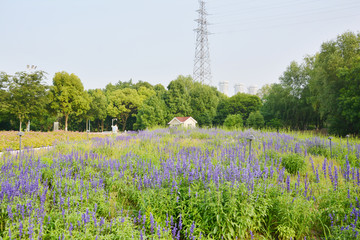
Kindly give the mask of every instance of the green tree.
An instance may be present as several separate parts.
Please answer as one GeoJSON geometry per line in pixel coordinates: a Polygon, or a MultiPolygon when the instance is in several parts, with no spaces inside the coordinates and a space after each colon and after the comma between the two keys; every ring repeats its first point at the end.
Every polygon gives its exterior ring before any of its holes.
{"type": "Polygon", "coordinates": [[[155,89],[153,90],[157,93],[156,94],[162,98],[164,98],[166,92],[166,88],[161,84],[156,84],[153,88],[155,89]]]}
{"type": "Polygon", "coordinates": [[[282,124],[280,119],[274,118],[275,119],[271,119],[267,124],[268,127],[274,128],[278,130],[282,127],[282,124]]]}
{"type": "Polygon", "coordinates": [[[108,97],[108,102],[107,111],[109,115],[113,117],[117,117],[122,126],[123,132],[126,128],[127,122],[130,116],[136,116],[138,109],[142,104],[146,97],[145,95],[140,95],[137,90],[129,88],[125,88],[123,89],[119,89],[112,92],[110,94],[108,97]]]}
{"type": "Polygon", "coordinates": [[[0,123],[4,122],[7,120],[8,116],[8,107],[9,93],[7,90],[7,86],[9,82],[9,76],[4,72],[0,72],[0,123]]]}
{"type": "Polygon", "coordinates": [[[224,126],[230,129],[235,128],[239,128],[243,127],[243,120],[240,114],[235,114],[233,115],[231,114],[227,116],[224,122],[224,126]]]}
{"type": "Polygon", "coordinates": [[[217,107],[217,114],[213,122],[217,125],[223,125],[224,122],[226,118],[229,114],[240,114],[245,119],[247,119],[250,113],[256,111],[260,109],[262,103],[260,98],[257,96],[243,93],[239,93],[229,98],[224,98],[220,101],[218,106],[217,107]]]}
{"type": "Polygon", "coordinates": [[[68,129],[68,123],[69,115],[73,113],[76,117],[82,115],[87,112],[90,108],[90,99],[88,95],[84,90],[83,84],[79,78],[74,74],[69,74],[65,71],[55,73],[53,80],[53,85],[50,92],[51,94],[51,107],[54,111],[59,112],[65,117],[65,131],[69,130],[68,129]]]}
{"type": "Polygon", "coordinates": [[[189,93],[190,97],[190,106],[192,110],[192,117],[198,122],[199,126],[210,126],[212,123],[216,115],[216,110],[220,100],[220,92],[218,92],[216,88],[206,85],[198,83],[194,83],[192,88],[189,93]]]}
{"type": "Polygon", "coordinates": [[[41,116],[45,108],[46,101],[47,87],[43,82],[45,78],[45,72],[41,71],[37,71],[32,73],[22,72],[17,72],[15,75],[7,77],[8,81],[8,89],[9,93],[8,98],[8,104],[7,104],[9,113],[15,116],[19,119],[19,130],[22,131],[22,121],[27,120],[41,116]]]}
{"type": "Polygon", "coordinates": [[[256,129],[259,129],[263,127],[265,122],[263,117],[259,110],[258,111],[250,113],[250,114],[247,120],[247,125],[256,129]]]}
{"type": "Polygon", "coordinates": [[[339,130],[342,134],[353,133],[360,134],[360,56],[356,61],[351,69],[346,67],[339,70],[339,74],[338,75],[342,82],[344,80],[344,87],[340,90],[340,94],[338,99],[339,107],[341,114],[345,121],[340,125],[342,126],[337,126],[339,130]]]}
{"type": "Polygon", "coordinates": [[[306,129],[311,125],[320,126],[319,116],[311,104],[311,95],[308,83],[311,75],[311,67],[310,62],[311,58],[307,56],[307,60],[304,64],[299,64],[295,62],[291,62],[291,63],[280,78],[280,84],[272,84],[262,96],[263,104],[261,111],[267,123],[274,118],[279,119],[287,126],[296,129],[306,129]]]}
{"type": "Polygon", "coordinates": [[[104,120],[106,119],[107,115],[107,110],[106,112],[107,104],[107,99],[105,93],[100,89],[97,89],[93,90],[89,90],[88,92],[91,100],[90,104],[90,108],[88,112],[89,117],[92,121],[96,119],[100,120],[101,124],[101,131],[103,131],[104,127],[104,120]]]}
{"type": "Polygon", "coordinates": [[[322,44],[320,51],[316,56],[313,65],[313,69],[309,83],[311,94],[312,95],[311,100],[313,107],[318,110],[321,115],[321,118],[325,120],[329,127],[330,131],[341,134],[347,134],[343,131],[347,131],[346,118],[342,113],[341,105],[339,102],[341,93],[341,89],[346,88],[346,78],[340,77],[339,72],[342,69],[351,69],[356,60],[360,55],[360,34],[355,34],[351,32],[347,32],[340,35],[334,40],[329,41],[322,44]]]}
{"type": "Polygon", "coordinates": [[[167,114],[167,108],[165,102],[162,98],[157,95],[154,95],[145,100],[141,107],[139,108],[138,113],[136,116],[136,120],[135,129],[145,129],[150,127],[159,126],[163,126],[163,128],[166,124],[167,114]]]}
{"type": "Polygon", "coordinates": [[[194,82],[190,76],[184,77],[186,76],[180,76],[175,80],[171,81],[167,88],[169,88],[164,97],[165,102],[169,110],[168,120],[169,120],[176,116],[191,116],[192,110],[190,104],[191,101],[190,96],[190,90],[193,86],[194,82]]]}

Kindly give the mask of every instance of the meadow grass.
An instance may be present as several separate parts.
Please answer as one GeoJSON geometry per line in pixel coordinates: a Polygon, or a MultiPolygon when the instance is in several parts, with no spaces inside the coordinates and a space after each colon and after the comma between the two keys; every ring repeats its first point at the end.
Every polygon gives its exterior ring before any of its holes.
{"type": "Polygon", "coordinates": [[[2,155],[0,182],[0,238],[5,239],[187,239],[359,239],[360,224],[358,220],[360,213],[359,192],[360,188],[359,161],[360,146],[357,140],[352,140],[348,150],[347,142],[334,138],[333,151],[330,155],[327,137],[314,136],[303,133],[278,133],[269,131],[212,129],[157,129],[131,133],[124,135],[67,142],[58,142],[53,149],[41,153],[26,151],[20,160],[17,155],[2,155]],[[248,135],[255,135],[250,158],[248,135]]]}

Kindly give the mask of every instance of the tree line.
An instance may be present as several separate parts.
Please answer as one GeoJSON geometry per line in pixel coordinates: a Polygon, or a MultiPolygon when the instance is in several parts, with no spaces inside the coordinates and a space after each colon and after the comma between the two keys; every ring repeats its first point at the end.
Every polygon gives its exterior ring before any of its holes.
{"type": "Polygon", "coordinates": [[[305,57],[302,63],[291,62],[280,78],[280,82],[262,87],[257,96],[241,93],[229,97],[221,93],[214,87],[196,82],[189,76],[181,76],[170,82],[166,89],[162,84],[152,85],[144,80],[135,83],[131,80],[108,85],[103,89],[95,89],[85,90],[81,81],[76,75],[65,72],[55,73],[51,87],[44,84],[46,73],[42,71],[28,72],[21,72],[11,75],[0,73],[0,130],[10,130],[21,129],[31,121],[31,130],[44,131],[51,130],[55,121],[60,121],[63,130],[84,131],[90,119],[92,131],[109,130],[115,117],[121,130],[140,130],[157,126],[165,127],[174,116],[191,116],[196,119],[200,127],[213,126],[225,126],[229,128],[246,126],[256,128],[266,127],[305,130],[328,128],[329,132],[340,135],[360,133],[360,35],[347,31],[335,39],[322,44],[319,52],[305,57]]]}
{"type": "Polygon", "coordinates": [[[313,55],[306,56],[301,63],[292,61],[280,78],[280,83],[273,84],[265,86],[260,91],[262,96],[263,104],[261,111],[266,121],[270,124],[286,127],[293,129],[316,129],[327,128],[330,133],[339,135],[356,134],[360,134],[360,33],[356,34],[351,32],[345,32],[344,34],[338,35],[336,39],[325,42],[321,45],[320,51],[313,55]]]}
{"type": "MultiPolygon", "coordinates": [[[[226,118],[237,114],[241,118],[232,123],[227,123],[228,127],[233,127],[241,121],[248,119],[251,114],[260,114],[261,101],[259,97],[243,93],[228,97],[221,93],[214,87],[196,82],[189,76],[181,76],[170,82],[166,89],[162,84],[152,85],[147,82],[141,81],[134,83],[130,80],[124,82],[120,81],[115,84],[109,84],[103,89],[95,89],[85,90],[81,81],[76,75],[65,72],[56,72],[51,86],[47,86],[44,82],[46,75],[44,71],[20,72],[10,75],[2,72],[0,76],[1,82],[1,97],[0,130],[24,130],[30,119],[31,130],[48,131],[53,128],[53,122],[60,121],[63,130],[84,131],[89,120],[92,131],[100,131],[109,130],[112,123],[116,123],[122,130],[140,130],[157,126],[165,127],[174,116],[191,116],[197,120],[199,126],[219,126],[224,124],[226,118]]],[[[253,126],[251,120],[248,126],[253,126]]]]}

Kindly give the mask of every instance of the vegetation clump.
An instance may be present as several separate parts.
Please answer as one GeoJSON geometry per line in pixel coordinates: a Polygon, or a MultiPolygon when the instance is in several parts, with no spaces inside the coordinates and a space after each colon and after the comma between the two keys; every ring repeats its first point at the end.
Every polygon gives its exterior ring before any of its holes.
{"type": "Polygon", "coordinates": [[[297,153],[293,154],[287,154],[283,155],[281,160],[281,164],[287,171],[289,173],[293,175],[305,169],[306,165],[305,158],[299,154],[295,154],[297,153]]]}

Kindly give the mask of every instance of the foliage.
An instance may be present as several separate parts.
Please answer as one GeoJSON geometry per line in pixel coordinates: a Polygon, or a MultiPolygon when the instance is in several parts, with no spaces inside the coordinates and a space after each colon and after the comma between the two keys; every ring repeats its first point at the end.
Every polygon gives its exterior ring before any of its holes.
{"type": "Polygon", "coordinates": [[[319,129],[325,127],[329,128],[330,133],[345,135],[351,133],[359,134],[359,116],[357,116],[358,111],[359,79],[358,80],[360,49],[360,34],[355,34],[351,32],[345,32],[335,39],[322,44],[319,52],[312,56],[305,56],[303,63],[291,62],[280,78],[280,84],[273,84],[269,87],[263,89],[262,94],[263,106],[261,110],[266,122],[268,122],[275,118],[280,119],[284,126],[294,129],[307,129],[314,128],[319,129]]]}
{"type": "Polygon", "coordinates": [[[144,87],[140,87],[138,91],[136,89],[128,88],[119,89],[109,93],[107,111],[109,115],[113,117],[117,117],[120,122],[122,126],[123,131],[126,129],[128,118],[137,114],[139,108],[143,103],[145,99],[150,97],[156,93],[152,90],[144,87]]]}
{"type": "Polygon", "coordinates": [[[244,118],[242,119],[247,119],[252,111],[253,112],[254,112],[259,110],[261,106],[261,101],[259,97],[257,96],[243,93],[239,93],[229,98],[224,98],[220,101],[218,106],[217,107],[217,114],[215,119],[214,122],[216,125],[223,125],[224,122],[226,118],[229,114],[239,114],[244,118]]]}
{"type": "Polygon", "coordinates": [[[5,116],[8,112],[8,104],[7,100],[9,99],[9,94],[7,90],[6,89],[9,82],[9,78],[10,76],[3,72],[0,72],[0,123],[5,117],[5,116]]]}
{"type": "MultiPolygon", "coordinates": [[[[44,147],[49,146],[53,146],[59,143],[68,141],[73,142],[81,141],[87,139],[87,134],[84,132],[69,132],[60,131],[48,132],[35,132],[31,131],[26,133],[22,138],[22,148],[26,149],[44,147]]],[[[7,151],[14,150],[19,150],[19,137],[15,131],[2,131],[0,134],[0,151],[9,150],[7,151]]],[[[89,133],[89,138],[103,138],[109,136],[101,133],[101,135],[93,133],[89,133]]]]}
{"type": "Polygon", "coordinates": [[[305,160],[305,158],[299,154],[286,154],[288,155],[283,155],[282,158],[281,163],[282,165],[289,173],[294,175],[295,174],[305,169],[306,165],[305,160]]]}
{"type": "Polygon", "coordinates": [[[352,69],[356,60],[360,55],[359,47],[360,41],[360,34],[356,35],[350,32],[339,35],[336,39],[322,44],[320,51],[315,60],[309,85],[312,92],[312,99],[313,105],[317,105],[320,115],[327,119],[331,131],[340,134],[346,134],[355,129],[351,129],[343,114],[341,114],[341,107],[339,103],[339,99],[341,92],[346,92],[350,86],[345,84],[345,78],[339,77],[339,71],[344,68],[352,69]]]}
{"type": "Polygon", "coordinates": [[[85,113],[89,110],[90,99],[88,95],[85,91],[80,79],[74,74],[69,74],[63,71],[55,73],[53,80],[53,85],[50,92],[51,100],[51,108],[57,112],[60,112],[65,118],[65,131],[69,130],[68,129],[68,119],[70,114],[77,116],[81,115],[85,113]]]}
{"type": "Polygon", "coordinates": [[[169,88],[165,95],[164,99],[169,111],[169,115],[168,116],[167,121],[170,121],[173,117],[180,116],[191,116],[192,110],[190,104],[191,100],[190,95],[190,90],[194,83],[193,79],[189,76],[185,77],[186,76],[180,76],[175,80],[171,81],[167,88],[169,88]]]}
{"type": "MultiPolygon", "coordinates": [[[[5,154],[1,163],[0,196],[1,207],[0,220],[0,237],[4,239],[43,238],[132,239],[252,239],[317,239],[356,238],[360,228],[359,217],[359,168],[351,166],[348,162],[340,167],[337,157],[329,161],[323,158],[307,156],[306,148],[314,140],[305,135],[254,131],[229,131],[218,129],[171,129],[157,129],[153,131],[130,132],[112,137],[99,138],[95,137],[88,141],[60,143],[51,151],[37,154],[25,152],[21,162],[11,155],[5,154]],[[311,166],[305,166],[299,174],[290,174],[282,165],[288,161],[291,170],[297,163],[298,155],[303,161],[311,162],[311,166]],[[252,158],[247,158],[248,145],[245,140],[250,134],[254,135],[252,158]]],[[[360,153],[359,142],[350,142],[352,154],[360,153]]],[[[341,145],[338,139],[334,138],[339,148],[346,149],[346,145],[341,145]]],[[[37,136],[43,139],[50,135],[37,136]]]]}
{"type": "Polygon", "coordinates": [[[138,93],[135,89],[125,88],[123,89],[119,89],[112,92],[110,94],[108,97],[109,102],[107,107],[107,111],[109,115],[113,117],[117,117],[120,122],[122,126],[123,131],[125,130],[126,126],[127,119],[136,112],[138,107],[141,105],[141,101],[138,93]]]}
{"type": "Polygon", "coordinates": [[[338,75],[340,80],[344,82],[344,88],[340,89],[340,94],[338,98],[339,106],[341,115],[345,119],[346,123],[342,123],[347,128],[345,133],[350,132],[360,134],[360,55],[355,62],[351,69],[345,68],[339,70],[339,74],[338,75]]]}
{"type": "Polygon", "coordinates": [[[247,126],[250,127],[257,129],[259,129],[263,127],[265,122],[264,119],[264,118],[260,112],[258,111],[250,113],[250,114],[247,120],[247,126]]]}
{"type": "Polygon", "coordinates": [[[214,118],[216,115],[216,110],[220,99],[220,95],[216,88],[206,85],[198,83],[194,83],[194,85],[190,91],[190,104],[192,111],[192,116],[198,123],[200,127],[205,126],[211,126],[214,118]]]}
{"type": "Polygon", "coordinates": [[[224,126],[230,129],[235,128],[239,128],[243,127],[243,120],[240,114],[236,114],[232,115],[228,115],[224,122],[224,126]]]}
{"type": "Polygon", "coordinates": [[[145,100],[144,102],[141,106],[138,111],[138,113],[136,116],[137,121],[136,119],[135,129],[139,129],[144,130],[142,129],[150,128],[156,126],[160,126],[164,127],[166,123],[165,121],[167,114],[167,110],[166,105],[163,99],[156,95],[154,95],[145,100]]]}
{"type": "Polygon", "coordinates": [[[296,129],[307,129],[310,125],[315,124],[320,127],[320,122],[319,117],[313,108],[308,98],[311,96],[308,84],[309,78],[308,74],[309,70],[309,63],[299,64],[295,62],[291,62],[290,66],[288,66],[286,70],[280,78],[280,84],[272,84],[263,96],[264,103],[261,111],[262,111],[266,121],[269,122],[273,119],[279,119],[286,126],[296,129]]]}
{"type": "Polygon", "coordinates": [[[275,119],[271,119],[267,124],[268,127],[276,129],[279,129],[283,126],[280,119],[274,118],[275,119]]]}
{"type": "Polygon", "coordinates": [[[11,115],[15,116],[19,120],[20,124],[20,132],[22,129],[22,122],[31,119],[36,118],[44,112],[45,104],[46,102],[47,86],[42,83],[45,78],[45,72],[41,71],[37,71],[32,73],[23,72],[19,72],[12,76],[2,75],[2,82],[7,80],[8,94],[4,96],[6,104],[5,109],[7,109],[11,115]]]}
{"type": "Polygon", "coordinates": [[[103,131],[103,123],[107,115],[106,109],[107,105],[107,100],[106,96],[102,90],[100,89],[96,89],[94,90],[89,90],[88,92],[91,99],[90,106],[90,108],[87,114],[93,122],[96,118],[97,119],[101,120],[101,127],[103,131]]]}

